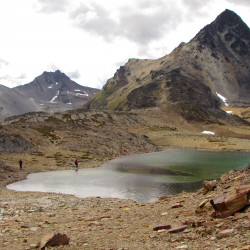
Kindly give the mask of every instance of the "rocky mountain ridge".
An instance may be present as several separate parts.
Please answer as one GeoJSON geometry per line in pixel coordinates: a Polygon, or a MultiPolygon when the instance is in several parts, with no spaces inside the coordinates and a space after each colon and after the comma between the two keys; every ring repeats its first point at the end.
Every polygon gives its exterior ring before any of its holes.
{"type": "Polygon", "coordinates": [[[1,108],[0,111],[0,120],[10,116],[22,114],[29,112],[38,111],[55,112],[59,112],[67,110],[76,109],[82,107],[99,89],[87,87],[80,85],[73,81],[66,75],[58,70],[54,72],[43,72],[43,74],[37,77],[31,82],[27,84],[13,88],[8,88],[0,85],[0,95],[4,98],[1,98],[0,103],[1,108]]]}
{"type": "Polygon", "coordinates": [[[231,122],[236,117],[230,117],[224,112],[220,108],[225,105],[245,107],[250,107],[250,31],[246,24],[233,11],[226,10],[218,16],[215,21],[205,27],[187,44],[181,43],[172,53],[157,60],[149,60],[131,59],[123,66],[118,69],[113,78],[109,79],[101,91],[91,99],[85,107],[88,109],[96,108],[103,109],[128,110],[142,108],[167,106],[177,112],[188,120],[213,122],[224,120],[231,122]]]}

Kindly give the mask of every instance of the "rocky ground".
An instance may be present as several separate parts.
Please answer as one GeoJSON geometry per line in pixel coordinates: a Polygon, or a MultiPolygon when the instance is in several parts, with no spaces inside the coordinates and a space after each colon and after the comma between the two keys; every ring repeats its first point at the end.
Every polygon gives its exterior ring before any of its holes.
{"type": "MultiPolygon", "coordinates": [[[[48,193],[18,192],[2,189],[0,200],[0,249],[32,249],[39,248],[42,240],[47,235],[56,233],[65,234],[70,239],[68,245],[58,245],[55,249],[196,249],[200,248],[207,249],[250,249],[250,235],[249,231],[250,225],[250,207],[246,205],[241,210],[226,218],[210,217],[214,210],[209,201],[225,192],[232,193],[235,189],[243,186],[248,188],[248,195],[250,187],[249,175],[250,171],[249,167],[244,169],[230,172],[222,177],[220,183],[215,184],[214,190],[204,189],[194,193],[182,193],[172,197],[161,197],[158,201],[150,203],[139,203],[131,200],[109,199],[94,198],[80,199],[73,196],[48,193]]],[[[22,178],[24,173],[20,171],[14,173],[22,178]]]]}
{"type": "MultiPolygon", "coordinates": [[[[78,158],[80,168],[97,167],[107,160],[123,155],[134,154],[178,147],[198,149],[227,150],[250,150],[250,131],[249,126],[238,127],[222,124],[191,124],[171,113],[164,117],[160,111],[156,109],[131,114],[103,113],[96,112],[89,114],[58,115],[53,117],[31,116],[17,118],[14,122],[0,126],[0,132],[6,139],[0,141],[1,154],[0,169],[0,249],[33,249],[46,245],[51,234],[59,233],[57,240],[62,236],[62,241],[57,241],[56,249],[196,249],[200,248],[209,249],[250,249],[249,225],[250,211],[249,205],[225,218],[210,217],[214,209],[209,201],[224,193],[232,194],[241,186],[249,187],[249,168],[239,171],[232,171],[227,175],[223,176],[221,182],[216,184],[214,189],[208,192],[184,193],[171,197],[163,197],[156,202],[150,203],[140,203],[130,200],[92,198],[80,199],[73,196],[60,194],[11,191],[5,188],[7,184],[24,178],[31,172],[67,169],[72,169],[74,160],[78,158]],[[204,130],[209,130],[215,132],[214,136],[200,134],[204,130]],[[24,162],[22,171],[19,170],[18,162],[21,158],[24,162]],[[68,245],[59,245],[66,242],[70,239],[68,245]]],[[[241,204],[247,200],[243,194],[236,203],[241,204]]],[[[235,208],[235,202],[231,202],[228,206],[235,208]]]]}

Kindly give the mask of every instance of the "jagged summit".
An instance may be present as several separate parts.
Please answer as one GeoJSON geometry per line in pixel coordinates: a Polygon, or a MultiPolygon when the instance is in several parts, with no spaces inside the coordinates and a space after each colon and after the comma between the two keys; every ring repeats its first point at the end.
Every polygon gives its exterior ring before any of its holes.
{"type": "Polygon", "coordinates": [[[187,119],[201,121],[212,122],[220,120],[232,119],[219,108],[226,103],[219,97],[223,95],[227,105],[245,107],[250,106],[250,31],[248,27],[237,14],[229,10],[225,10],[210,24],[201,29],[195,37],[187,43],[182,43],[170,54],[157,60],[144,60],[136,59],[130,60],[115,73],[114,77],[108,80],[102,91],[97,94],[86,106],[88,109],[95,108],[123,110],[165,106],[178,112],[187,119]]]}
{"type": "Polygon", "coordinates": [[[243,22],[247,28],[247,26],[243,21],[240,16],[239,16],[234,12],[228,9],[227,9],[221,13],[215,20],[211,25],[216,25],[219,32],[223,32],[224,31],[226,26],[231,26],[242,25],[243,22]]]}
{"type": "Polygon", "coordinates": [[[241,56],[247,55],[249,56],[250,35],[250,31],[248,27],[237,14],[232,11],[227,9],[223,12],[210,24],[204,27],[191,41],[197,40],[203,45],[208,45],[212,49],[226,47],[219,44],[223,43],[230,43],[230,47],[241,56]]]}
{"type": "Polygon", "coordinates": [[[60,71],[61,70],[57,70],[54,72],[50,72],[44,71],[43,74],[35,78],[34,81],[44,81],[44,83],[49,85],[54,83],[61,82],[71,81],[69,77],[65,74],[60,71]]]}

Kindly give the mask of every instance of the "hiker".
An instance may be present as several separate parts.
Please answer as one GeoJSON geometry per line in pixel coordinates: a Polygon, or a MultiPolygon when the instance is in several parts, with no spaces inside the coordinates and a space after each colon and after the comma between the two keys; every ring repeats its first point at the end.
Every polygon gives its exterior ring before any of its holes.
{"type": "Polygon", "coordinates": [[[78,160],[75,160],[74,164],[75,163],[76,170],[77,168],[78,170],[78,160]]]}
{"type": "Polygon", "coordinates": [[[22,165],[23,163],[21,159],[19,162],[20,170],[22,170],[22,165]]]}

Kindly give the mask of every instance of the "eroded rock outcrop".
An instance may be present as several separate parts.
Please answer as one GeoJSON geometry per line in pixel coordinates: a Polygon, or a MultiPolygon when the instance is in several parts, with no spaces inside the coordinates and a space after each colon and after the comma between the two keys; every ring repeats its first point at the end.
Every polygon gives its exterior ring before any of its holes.
{"type": "Polygon", "coordinates": [[[0,133],[0,153],[5,152],[12,153],[16,152],[21,153],[25,152],[30,153],[35,152],[37,151],[33,144],[29,141],[20,135],[18,134],[8,134],[0,133]]]}

